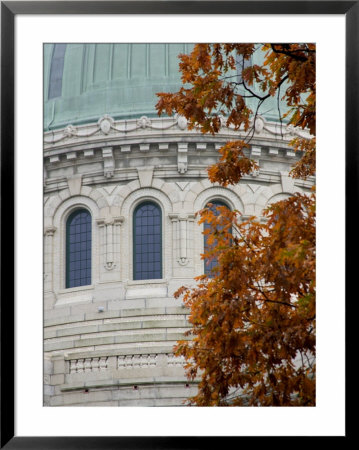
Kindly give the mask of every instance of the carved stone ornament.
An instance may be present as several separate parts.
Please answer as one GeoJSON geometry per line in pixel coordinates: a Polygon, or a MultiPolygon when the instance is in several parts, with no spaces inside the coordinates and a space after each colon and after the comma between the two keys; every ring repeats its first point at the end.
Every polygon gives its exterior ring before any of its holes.
{"type": "Polygon", "coordinates": [[[142,116],[139,120],[138,118],[137,125],[140,127],[144,129],[152,124],[149,118],[145,116],[142,116]]]}
{"type": "Polygon", "coordinates": [[[114,122],[112,118],[108,115],[104,115],[103,117],[99,119],[98,124],[103,134],[107,135],[110,131],[112,127],[114,122]]]}
{"type": "Polygon", "coordinates": [[[177,124],[178,126],[181,130],[185,130],[187,127],[187,120],[186,118],[182,116],[178,116],[177,119],[177,124]]]}
{"type": "MultiPolygon", "coordinates": [[[[70,125],[63,129],[49,131],[45,132],[44,139],[45,145],[52,146],[68,138],[77,139],[79,143],[92,137],[99,133],[99,132],[107,136],[110,132],[115,133],[128,134],[136,132],[139,128],[152,130],[155,133],[168,130],[175,126],[183,131],[187,131],[188,126],[188,122],[186,118],[177,114],[173,117],[156,119],[143,116],[139,119],[133,119],[119,120],[115,122],[113,118],[106,114],[99,119],[97,123],[83,127],[81,125],[77,127],[70,125]]],[[[288,128],[283,129],[276,123],[267,122],[263,117],[257,116],[255,124],[251,120],[251,125],[255,127],[255,131],[259,133],[264,130],[274,136],[288,136],[289,139],[292,135],[297,135],[304,138],[310,138],[309,132],[300,129],[288,128]]],[[[232,125],[228,127],[224,116],[219,116],[221,124],[221,128],[225,128],[231,132],[237,134],[232,125]]],[[[124,149],[130,147],[127,145],[121,145],[122,151],[129,151],[124,149]]]]}
{"type": "Polygon", "coordinates": [[[255,130],[258,134],[259,133],[263,130],[265,124],[263,118],[259,116],[258,115],[255,119],[255,126],[254,124],[255,130]]]}
{"type": "Polygon", "coordinates": [[[188,264],[189,260],[187,257],[181,257],[177,259],[177,262],[182,266],[184,266],[188,264]]]}
{"type": "Polygon", "coordinates": [[[52,237],[57,229],[57,228],[53,226],[48,226],[50,227],[46,227],[44,231],[44,235],[47,236],[48,236],[52,237]]]}
{"type": "Polygon", "coordinates": [[[68,137],[69,137],[76,134],[76,128],[72,125],[68,125],[64,130],[64,135],[68,137]]]}
{"type": "Polygon", "coordinates": [[[226,126],[227,122],[226,118],[222,115],[219,115],[220,123],[221,128],[227,127],[226,126]]]}
{"type": "Polygon", "coordinates": [[[113,270],[116,266],[116,264],[114,262],[110,261],[108,263],[107,261],[104,265],[104,266],[108,271],[113,270]]]}
{"type": "Polygon", "coordinates": [[[186,173],[188,168],[187,166],[187,162],[178,162],[178,171],[181,175],[182,174],[186,173]]]}

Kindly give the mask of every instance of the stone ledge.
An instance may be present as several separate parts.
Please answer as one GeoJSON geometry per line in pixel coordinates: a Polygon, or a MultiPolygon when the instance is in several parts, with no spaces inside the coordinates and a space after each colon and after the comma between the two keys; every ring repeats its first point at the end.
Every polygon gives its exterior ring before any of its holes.
{"type": "Polygon", "coordinates": [[[122,309],[107,311],[108,312],[91,313],[63,316],[49,318],[44,320],[45,327],[50,326],[61,325],[59,324],[81,323],[84,321],[98,320],[100,319],[123,318],[135,317],[152,315],[171,314],[189,314],[189,309],[182,306],[163,306],[159,307],[139,308],[122,309]]]}
{"type": "Polygon", "coordinates": [[[116,388],[124,388],[136,385],[144,387],[169,386],[187,385],[185,384],[196,386],[200,381],[193,381],[189,382],[185,376],[184,376],[183,380],[178,380],[178,377],[153,377],[152,379],[146,378],[136,378],[117,380],[110,379],[105,381],[97,382],[82,382],[74,383],[70,385],[64,385],[60,387],[61,392],[70,392],[82,390],[87,389],[116,388]]]}
{"type": "Polygon", "coordinates": [[[152,353],[161,354],[167,354],[172,352],[172,344],[164,342],[162,345],[147,346],[135,347],[132,346],[109,350],[94,350],[89,352],[67,353],[64,357],[65,361],[73,359],[85,359],[91,357],[99,357],[108,356],[106,357],[115,356],[122,356],[130,354],[154,354],[152,353]]]}
{"type": "Polygon", "coordinates": [[[81,336],[81,340],[92,337],[106,337],[106,333],[136,330],[136,331],[141,330],[165,328],[190,328],[189,324],[185,319],[183,315],[176,319],[168,319],[163,314],[163,318],[155,319],[122,322],[101,324],[97,325],[91,325],[86,322],[82,325],[54,330],[47,330],[45,327],[44,334],[44,339],[48,342],[57,342],[52,340],[53,339],[63,337],[72,336],[76,337],[81,336]]]}

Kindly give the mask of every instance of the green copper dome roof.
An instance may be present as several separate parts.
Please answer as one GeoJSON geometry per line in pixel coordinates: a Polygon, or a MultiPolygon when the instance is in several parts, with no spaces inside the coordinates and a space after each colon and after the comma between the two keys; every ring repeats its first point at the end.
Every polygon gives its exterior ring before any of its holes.
{"type": "Polygon", "coordinates": [[[178,54],[189,51],[189,45],[181,44],[67,44],[65,50],[63,61],[62,86],[61,96],[49,99],[49,93],[51,70],[51,62],[54,52],[54,44],[45,44],[44,49],[44,129],[50,129],[68,125],[97,121],[103,114],[108,114],[115,118],[124,118],[139,117],[143,115],[155,115],[156,93],[162,91],[174,91],[178,89],[181,83],[178,67],[178,54]]]}
{"type": "MultiPolygon", "coordinates": [[[[127,119],[136,117],[157,115],[155,108],[157,92],[176,92],[181,85],[180,73],[178,67],[178,54],[190,52],[192,44],[76,44],[44,44],[44,129],[49,130],[72,125],[95,122],[106,113],[116,119],[127,119]]],[[[273,118],[278,114],[275,106],[270,113],[267,108],[266,117],[273,118]]]]}

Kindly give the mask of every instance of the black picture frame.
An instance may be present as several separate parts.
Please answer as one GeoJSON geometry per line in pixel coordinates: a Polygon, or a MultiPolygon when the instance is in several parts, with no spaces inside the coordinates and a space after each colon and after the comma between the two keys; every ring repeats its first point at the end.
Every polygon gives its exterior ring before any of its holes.
{"type": "MultiPolygon", "coordinates": [[[[358,162],[359,134],[357,130],[359,122],[358,110],[359,104],[359,69],[358,65],[359,45],[359,1],[196,1],[29,1],[1,1],[1,256],[1,448],[12,449],[139,449],[180,448],[192,449],[227,444],[227,437],[43,437],[14,436],[15,405],[14,400],[14,282],[14,161],[15,157],[14,140],[14,24],[15,16],[19,14],[192,14],[335,14],[345,15],[346,25],[346,203],[345,230],[347,236],[356,236],[356,222],[349,216],[353,205],[358,205],[358,162]]],[[[347,239],[345,260],[347,268],[354,260],[358,244],[351,242],[347,239]]],[[[346,270],[346,298],[349,298],[353,279],[346,270]]],[[[347,422],[345,438],[349,438],[350,432],[347,422]]],[[[346,391],[346,409],[349,401],[347,384],[346,391]]],[[[346,340],[348,343],[348,331],[346,326],[346,340]]]]}

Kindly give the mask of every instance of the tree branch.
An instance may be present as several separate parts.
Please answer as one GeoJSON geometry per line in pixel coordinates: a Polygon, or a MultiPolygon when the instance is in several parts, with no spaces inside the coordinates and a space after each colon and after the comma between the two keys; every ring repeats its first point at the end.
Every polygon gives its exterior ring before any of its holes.
{"type": "Polygon", "coordinates": [[[271,44],[272,51],[276,53],[277,54],[283,54],[299,61],[305,62],[309,59],[307,57],[301,56],[293,53],[301,51],[303,52],[306,51],[310,52],[310,50],[305,50],[299,49],[291,51],[286,51],[281,49],[277,49],[276,50],[275,45],[283,45],[281,44],[271,44]]]}

